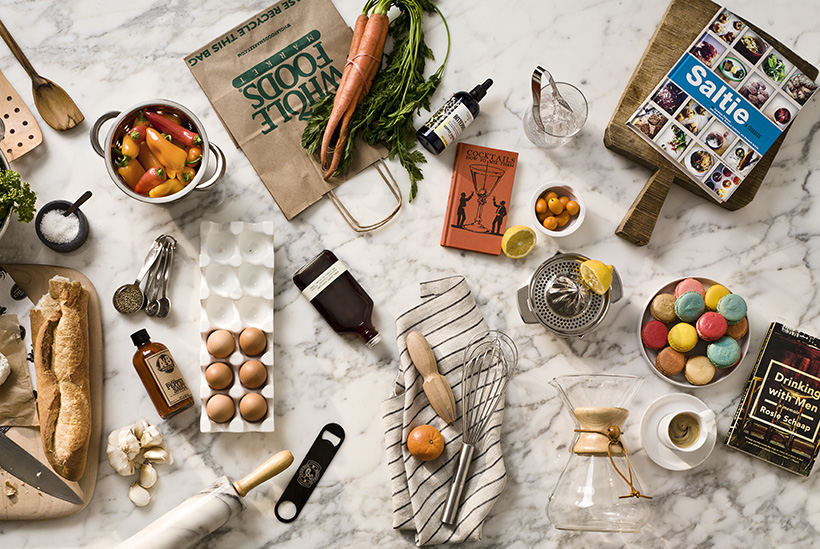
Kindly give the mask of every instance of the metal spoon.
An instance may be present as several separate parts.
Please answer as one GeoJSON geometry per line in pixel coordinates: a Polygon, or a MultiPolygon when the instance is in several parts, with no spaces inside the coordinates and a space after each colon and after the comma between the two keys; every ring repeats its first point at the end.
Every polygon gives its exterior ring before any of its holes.
{"type": "Polygon", "coordinates": [[[72,214],[93,195],[91,191],[87,191],[65,211],[63,214],[64,217],[68,217],[72,214]]]}
{"type": "Polygon", "coordinates": [[[551,73],[541,66],[537,66],[533,72],[531,81],[532,99],[533,99],[532,110],[533,117],[538,127],[541,131],[546,131],[543,124],[540,113],[541,93],[542,83],[541,85],[542,75],[546,74],[552,90],[553,96],[558,104],[570,112],[573,112],[572,108],[560,94],[551,73]]]}
{"type": "Polygon", "coordinates": [[[155,316],[159,310],[159,303],[158,299],[160,286],[164,271],[166,267],[168,254],[168,244],[163,240],[161,247],[160,257],[156,265],[149,276],[148,284],[146,288],[146,295],[148,299],[145,310],[146,314],[150,316],[155,316]]]}
{"type": "Polygon", "coordinates": [[[132,314],[140,310],[145,305],[145,295],[141,290],[140,285],[142,280],[155,263],[161,251],[161,246],[159,241],[155,240],[140,270],[134,283],[130,284],[124,284],[115,291],[113,298],[114,309],[123,314],[132,314]],[[134,297],[134,302],[128,302],[125,297],[126,293],[134,297]]]}
{"type": "Polygon", "coordinates": [[[166,296],[170,278],[170,273],[172,268],[176,241],[171,237],[169,236],[170,241],[167,259],[167,264],[163,272],[164,277],[163,284],[160,291],[159,305],[159,309],[156,315],[159,318],[166,318],[170,312],[171,306],[170,299],[166,296]]]}
{"type": "Polygon", "coordinates": [[[57,130],[69,130],[84,120],[84,116],[72,99],[62,88],[53,82],[39,75],[35,70],[2,22],[0,20],[0,34],[16,58],[32,80],[34,101],[36,107],[43,119],[48,125],[57,130]]]}

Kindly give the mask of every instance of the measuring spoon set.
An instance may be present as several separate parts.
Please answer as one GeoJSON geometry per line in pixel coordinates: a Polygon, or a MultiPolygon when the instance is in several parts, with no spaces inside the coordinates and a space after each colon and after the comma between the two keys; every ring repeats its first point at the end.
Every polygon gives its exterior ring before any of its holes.
{"type": "Polygon", "coordinates": [[[176,244],[176,240],[169,235],[163,234],[156,238],[134,282],[120,286],[115,292],[113,298],[114,309],[123,314],[133,314],[143,309],[147,315],[165,319],[170,312],[171,303],[167,293],[176,244]],[[145,281],[145,289],[140,288],[145,281]]]}

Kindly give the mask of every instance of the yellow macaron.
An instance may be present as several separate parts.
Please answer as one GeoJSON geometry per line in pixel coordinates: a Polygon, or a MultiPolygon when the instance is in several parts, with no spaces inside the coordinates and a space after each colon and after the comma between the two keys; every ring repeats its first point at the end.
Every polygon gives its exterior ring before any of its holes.
{"type": "Polygon", "coordinates": [[[717,309],[717,305],[721,298],[731,293],[727,288],[719,284],[715,284],[707,290],[704,297],[706,306],[709,310],[714,311],[717,309]]]}
{"type": "Polygon", "coordinates": [[[670,346],[675,350],[679,352],[688,352],[694,348],[698,341],[698,336],[695,327],[690,324],[681,322],[671,328],[668,335],[668,341],[670,346]]]}

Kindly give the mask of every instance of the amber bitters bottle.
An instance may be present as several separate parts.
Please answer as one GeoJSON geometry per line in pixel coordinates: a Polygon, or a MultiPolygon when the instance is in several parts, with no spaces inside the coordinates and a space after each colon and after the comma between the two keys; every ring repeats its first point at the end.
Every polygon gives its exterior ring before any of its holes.
{"type": "Polygon", "coordinates": [[[131,335],[132,342],[137,346],[137,350],[133,357],[133,364],[160,417],[166,419],[192,406],[194,402],[192,394],[183,377],[181,372],[166,346],[160,343],[151,341],[149,335],[144,328],[131,335]]]}

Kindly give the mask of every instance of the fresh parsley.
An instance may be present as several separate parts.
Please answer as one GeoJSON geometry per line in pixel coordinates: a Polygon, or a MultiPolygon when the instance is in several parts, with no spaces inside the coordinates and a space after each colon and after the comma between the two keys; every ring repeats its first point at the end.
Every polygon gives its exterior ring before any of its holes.
{"type": "Polygon", "coordinates": [[[22,180],[19,173],[10,169],[0,172],[0,222],[6,218],[10,211],[15,211],[20,222],[30,222],[34,217],[36,195],[31,189],[28,183],[22,180]]]}

